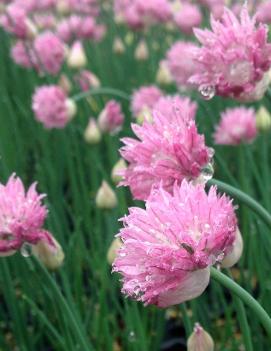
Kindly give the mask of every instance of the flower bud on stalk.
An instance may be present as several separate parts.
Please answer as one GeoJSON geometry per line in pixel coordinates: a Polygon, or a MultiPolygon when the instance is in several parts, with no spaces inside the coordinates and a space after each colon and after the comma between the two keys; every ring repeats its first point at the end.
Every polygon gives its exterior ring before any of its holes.
{"type": "Polygon", "coordinates": [[[68,55],[67,61],[67,65],[71,68],[78,69],[83,68],[87,63],[87,58],[82,44],[79,40],[72,45],[72,46],[68,55]]]}
{"type": "Polygon", "coordinates": [[[259,131],[264,132],[270,130],[271,126],[271,116],[268,110],[263,106],[261,106],[256,115],[256,126],[259,131]]]}
{"type": "Polygon", "coordinates": [[[101,186],[98,191],[96,197],[96,206],[101,209],[112,209],[116,207],[117,205],[117,198],[115,193],[106,181],[103,181],[101,186]]]}
{"type": "Polygon", "coordinates": [[[149,57],[149,52],[147,44],[145,40],[141,40],[137,46],[135,50],[135,59],[139,61],[144,61],[148,59],[149,57]]]}
{"type": "Polygon", "coordinates": [[[90,118],[88,125],[84,133],[84,138],[87,143],[92,144],[98,144],[101,140],[101,133],[94,118],[90,118]]]}
{"type": "Polygon", "coordinates": [[[193,332],[189,338],[187,344],[187,351],[214,351],[214,343],[212,337],[199,325],[201,324],[196,323],[193,332]]]}

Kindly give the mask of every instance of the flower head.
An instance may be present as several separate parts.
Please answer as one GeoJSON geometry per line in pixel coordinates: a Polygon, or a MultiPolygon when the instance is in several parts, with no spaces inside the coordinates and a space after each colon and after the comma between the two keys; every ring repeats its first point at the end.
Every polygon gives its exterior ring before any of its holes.
{"type": "Polygon", "coordinates": [[[173,104],[170,111],[170,105],[168,105],[160,111],[154,111],[152,122],[144,122],[142,126],[132,124],[132,128],[138,139],[126,138],[122,140],[125,145],[121,150],[122,157],[130,164],[123,174],[123,180],[121,185],[129,186],[135,199],[146,200],[150,193],[152,187],[162,184],[165,189],[171,192],[174,184],[176,181],[180,184],[183,179],[194,179],[199,177],[203,168],[210,162],[213,154],[212,150],[205,145],[204,137],[198,133],[195,122],[192,118],[194,113],[194,106],[186,102],[173,104]]]}
{"type": "Polygon", "coordinates": [[[174,43],[167,53],[166,58],[168,67],[172,76],[179,88],[190,88],[193,86],[190,82],[189,84],[188,80],[192,74],[193,75],[198,68],[198,64],[194,57],[194,52],[197,47],[198,46],[191,42],[177,41],[179,42],[174,43]]]}
{"type": "Polygon", "coordinates": [[[75,82],[77,83],[82,91],[87,91],[91,89],[92,88],[96,88],[100,87],[100,83],[101,85],[99,78],[93,73],[87,70],[82,70],[76,75],[74,77],[75,82]]]}
{"type": "Polygon", "coordinates": [[[194,51],[194,59],[201,65],[202,70],[194,74],[189,80],[192,84],[196,84],[200,90],[202,86],[208,86],[213,87],[218,95],[230,97],[234,98],[240,101],[253,101],[261,99],[267,89],[269,82],[269,75],[267,73],[271,66],[271,44],[267,43],[268,28],[262,24],[256,27],[255,22],[255,18],[250,18],[246,5],[244,5],[241,12],[239,20],[229,9],[225,8],[224,13],[220,21],[211,17],[211,26],[212,30],[207,30],[195,29],[194,31],[196,36],[203,46],[194,51]]]}
{"type": "Polygon", "coordinates": [[[75,105],[72,100],[68,99],[64,91],[60,87],[53,85],[49,86],[44,86],[37,88],[35,93],[33,99],[32,107],[35,114],[36,119],[42,123],[46,128],[63,128],[71,119],[74,115],[76,111],[75,105]]]}
{"type": "Polygon", "coordinates": [[[101,113],[100,114],[98,120],[98,124],[102,132],[114,134],[118,132],[122,127],[124,120],[124,116],[121,109],[121,105],[116,101],[114,100],[110,100],[105,106],[101,113]]]}
{"type": "Polygon", "coordinates": [[[45,195],[43,194],[39,195],[36,190],[36,183],[32,184],[30,188],[26,191],[20,178],[16,177],[14,173],[9,179],[6,185],[0,184],[0,255],[11,255],[21,248],[26,243],[34,245],[41,241],[44,241],[53,248],[55,247],[51,234],[42,228],[47,215],[47,209],[41,202],[45,195]]]}
{"type": "Polygon", "coordinates": [[[156,86],[152,85],[153,86],[143,86],[139,89],[134,92],[132,97],[132,101],[131,108],[132,112],[135,117],[139,115],[145,110],[147,109],[151,111],[155,104],[160,98],[163,95],[162,91],[158,88],[156,86]]]}
{"type": "Polygon", "coordinates": [[[201,24],[202,18],[201,12],[198,6],[194,4],[187,3],[183,3],[180,7],[180,10],[175,13],[174,16],[174,21],[180,30],[187,34],[192,34],[193,32],[193,27],[199,26],[201,24]]]}
{"type": "Polygon", "coordinates": [[[123,244],[114,263],[113,270],[123,274],[123,293],[133,297],[147,304],[155,304],[162,307],[180,303],[198,296],[204,291],[209,281],[209,267],[223,259],[224,255],[231,251],[237,229],[237,221],[232,203],[225,195],[219,196],[215,188],[211,187],[207,195],[203,185],[193,185],[184,180],[180,186],[175,184],[172,195],[162,188],[154,189],[146,202],[146,209],[136,208],[130,208],[129,215],[123,219],[124,227],[119,234],[123,244]]]}
{"type": "Polygon", "coordinates": [[[237,145],[243,142],[250,143],[257,137],[256,118],[255,112],[252,108],[238,107],[239,108],[228,109],[222,113],[222,117],[220,122],[218,126],[216,126],[216,130],[214,134],[215,144],[233,145],[237,145]]]}
{"type": "Polygon", "coordinates": [[[62,42],[54,33],[47,31],[37,36],[34,42],[34,52],[36,56],[36,60],[40,70],[45,70],[49,73],[54,75],[58,73],[60,70],[65,58],[65,50],[64,46],[62,42]]]}

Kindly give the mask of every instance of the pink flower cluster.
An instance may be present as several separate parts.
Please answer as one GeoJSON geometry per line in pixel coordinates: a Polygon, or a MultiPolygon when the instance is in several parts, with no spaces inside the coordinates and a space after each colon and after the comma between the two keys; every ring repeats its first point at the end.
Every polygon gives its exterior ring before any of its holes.
{"type": "Polygon", "coordinates": [[[6,256],[14,254],[18,250],[26,243],[34,245],[41,241],[45,242],[53,248],[55,245],[50,233],[42,228],[47,215],[47,210],[41,202],[45,195],[39,195],[36,190],[36,183],[32,184],[28,191],[25,191],[22,181],[13,174],[9,179],[6,185],[0,184],[0,256],[6,256]]]}
{"type": "Polygon", "coordinates": [[[202,170],[211,160],[213,153],[205,144],[204,137],[198,133],[194,118],[196,106],[187,99],[176,99],[174,104],[170,98],[158,101],[158,107],[162,106],[161,112],[159,109],[153,111],[153,121],[149,122],[145,121],[142,126],[135,124],[131,125],[133,130],[138,139],[126,138],[122,140],[125,145],[121,150],[121,155],[129,164],[128,168],[123,172],[123,180],[121,185],[129,186],[135,199],[147,200],[153,186],[157,187],[161,184],[167,191],[171,192],[175,181],[179,184],[185,179],[191,180],[200,176],[202,170]]]}
{"type": "Polygon", "coordinates": [[[98,125],[101,131],[105,133],[109,133],[114,134],[120,131],[122,127],[124,120],[124,116],[121,109],[121,105],[116,101],[114,100],[110,100],[105,106],[101,113],[100,114],[98,120],[98,125]]]}
{"type": "Polygon", "coordinates": [[[135,91],[132,96],[131,109],[132,112],[134,117],[136,117],[146,110],[146,109],[151,110],[163,94],[161,90],[152,84],[151,86],[144,86],[135,91]]]}
{"type": "Polygon", "coordinates": [[[45,128],[63,128],[70,120],[73,116],[75,112],[75,108],[72,104],[71,100],[68,99],[65,93],[61,88],[57,86],[52,85],[50,86],[44,86],[37,88],[35,93],[33,99],[32,107],[35,114],[36,119],[43,124],[45,128]]]}
{"type": "Polygon", "coordinates": [[[181,31],[186,34],[192,34],[193,32],[193,27],[197,27],[201,24],[202,20],[202,16],[200,8],[195,4],[187,3],[189,2],[183,2],[185,3],[180,3],[180,7],[179,11],[178,11],[173,14],[173,18],[174,22],[181,31]]]}
{"type": "Polygon", "coordinates": [[[215,20],[211,18],[211,30],[194,29],[195,34],[202,46],[194,51],[194,58],[202,68],[199,72],[196,71],[189,80],[189,82],[198,86],[200,90],[204,87],[213,87],[218,95],[235,98],[240,101],[254,101],[262,98],[268,86],[270,78],[268,72],[271,66],[271,44],[267,43],[268,28],[262,24],[257,27],[255,23],[255,18],[250,18],[247,8],[244,4],[239,19],[229,9],[225,8],[224,13],[221,20],[215,20]]]}
{"type": "Polygon", "coordinates": [[[178,41],[172,45],[172,46],[168,51],[166,55],[166,59],[167,65],[173,78],[180,89],[189,89],[194,86],[189,82],[189,78],[197,71],[199,70],[199,65],[194,55],[195,51],[198,47],[195,43],[191,42],[182,41],[178,41]]]}
{"type": "Polygon", "coordinates": [[[175,182],[171,195],[161,187],[152,193],[146,202],[146,209],[136,208],[131,208],[128,216],[123,218],[124,226],[119,235],[123,244],[113,265],[113,270],[122,274],[123,278],[123,287],[122,292],[146,304],[155,304],[161,307],[167,307],[171,305],[178,304],[198,296],[205,290],[209,282],[210,266],[223,260],[224,256],[231,252],[236,237],[237,227],[237,221],[232,203],[225,195],[219,196],[213,186],[207,195],[203,185],[194,186],[184,180],[179,187],[175,182]]]}
{"type": "Polygon", "coordinates": [[[152,25],[158,23],[163,23],[168,21],[172,18],[170,3],[168,0],[147,0],[149,1],[141,0],[114,0],[114,10],[116,18],[124,22],[130,27],[137,30],[147,28],[152,25]]]}
{"type": "Polygon", "coordinates": [[[88,39],[98,41],[102,38],[105,32],[105,26],[97,23],[97,18],[99,14],[99,5],[97,0],[50,0],[34,1],[15,0],[6,6],[4,13],[0,17],[0,25],[8,32],[14,35],[19,41],[15,42],[12,52],[12,56],[15,62],[28,68],[32,67],[43,73],[58,74],[61,69],[65,59],[65,47],[64,43],[72,44],[72,41],[88,39]]]}
{"type": "Polygon", "coordinates": [[[215,144],[233,145],[237,145],[243,142],[250,143],[255,139],[257,135],[256,120],[255,112],[252,108],[238,107],[237,108],[229,109],[222,113],[221,120],[218,126],[216,126],[216,130],[214,134],[215,144]]]}

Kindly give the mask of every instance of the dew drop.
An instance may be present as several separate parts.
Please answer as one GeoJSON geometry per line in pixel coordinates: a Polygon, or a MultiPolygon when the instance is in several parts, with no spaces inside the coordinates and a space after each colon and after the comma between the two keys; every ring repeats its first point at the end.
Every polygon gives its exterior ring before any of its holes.
{"type": "Polygon", "coordinates": [[[136,342],[136,335],[134,331],[130,331],[128,337],[128,341],[132,343],[136,342]]]}
{"type": "Polygon", "coordinates": [[[216,91],[215,86],[211,85],[204,84],[199,87],[199,92],[201,95],[203,99],[207,100],[211,100],[215,95],[216,91]]]}
{"type": "Polygon", "coordinates": [[[21,255],[26,258],[30,257],[32,253],[32,245],[28,243],[24,243],[21,248],[20,251],[21,255]]]}
{"type": "Polygon", "coordinates": [[[208,181],[213,178],[214,171],[213,167],[211,163],[208,163],[207,165],[202,168],[201,172],[201,176],[202,180],[204,183],[208,181]]]}

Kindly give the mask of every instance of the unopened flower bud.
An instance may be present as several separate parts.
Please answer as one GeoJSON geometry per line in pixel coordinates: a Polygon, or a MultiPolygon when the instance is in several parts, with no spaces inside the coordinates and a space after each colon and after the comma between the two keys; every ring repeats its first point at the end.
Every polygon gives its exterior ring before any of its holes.
{"type": "Polygon", "coordinates": [[[96,144],[100,142],[101,138],[101,133],[94,118],[90,118],[88,124],[87,128],[85,129],[84,136],[85,141],[90,144],[96,144]]]}
{"type": "Polygon", "coordinates": [[[112,242],[108,250],[107,255],[107,261],[111,266],[115,259],[116,258],[118,249],[122,246],[122,242],[120,238],[118,237],[112,241],[112,242]]]}
{"type": "Polygon", "coordinates": [[[197,323],[196,322],[193,332],[189,338],[187,344],[187,351],[214,351],[214,343],[212,337],[197,323]]]}
{"type": "Polygon", "coordinates": [[[256,115],[256,125],[258,130],[260,131],[265,132],[271,129],[271,116],[268,110],[263,106],[261,106],[256,115]]]}
{"type": "Polygon", "coordinates": [[[66,76],[68,75],[62,74],[59,79],[58,84],[66,94],[69,94],[71,92],[72,88],[72,84],[68,77],[66,76]]]}
{"type": "Polygon", "coordinates": [[[161,61],[159,65],[159,67],[156,76],[156,82],[161,85],[168,85],[172,83],[173,81],[172,76],[165,61],[161,61]]]}
{"type": "Polygon", "coordinates": [[[71,99],[69,97],[67,100],[66,98],[66,103],[67,111],[69,118],[70,119],[71,119],[76,115],[77,109],[76,103],[71,99]]]}
{"type": "Polygon", "coordinates": [[[96,197],[96,206],[101,209],[111,209],[117,206],[117,198],[115,193],[106,181],[103,181],[101,186],[98,191],[96,197]]]}
{"type": "Polygon", "coordinates": [[[111,174],[111,178],[114,183],[117,184],[122,180],[122,178],[121,173],[127,168],[127,164],[126,163],[123,159],[119,159],[119,160],[115,165],[112,170],[111,174]]]}
{"type": "Polygon", "coordinates": [[[52,237],[52,239],[54,243],[54,247],[43,240],[39,241],[37,244],[32,246],[32,251],[33,255],[37,257],[48,269],[53,270],[59,268],[62,264],[64,260],[65,256],[61,246],[60,245],[56,240],[56,239],[52,237]]]}
{"type": "Polygon", "coordinates": [[[143,61],[148,59],[149,57],[149,52],[147,44],[145,40],[141,40],[137,46],[135,50],[135,59],[139,61],[143,61]]]}
{"type": "Polygon", "coordinates": [[[243,250],[243,241],[242,236],[239,230],[240,229],[237,229],[236,236],[235,240],[233,244],[233,248],[231,252],[225,256],[221,263],[221,267],[224,268],[229,268],[236,264],[239,260],[242,254],[243,250]]]}
{"type": "Polygon", "coordinates": [[[116,37],[113,44],[113,52],[120,55],[124,53],[125,51],[125,47],[120,37],[116,37]]]}
{"type": "Polygon", "coordinates": [[[67,61],[67,65],[71,68],[78,69],[83,68],[87,63],[87,58],[82,44],[80,41],[76,41],[72,46],[68,55],[67,61]]]}

